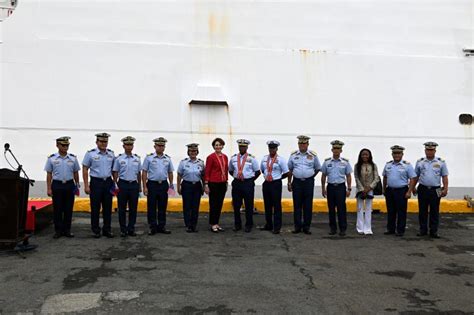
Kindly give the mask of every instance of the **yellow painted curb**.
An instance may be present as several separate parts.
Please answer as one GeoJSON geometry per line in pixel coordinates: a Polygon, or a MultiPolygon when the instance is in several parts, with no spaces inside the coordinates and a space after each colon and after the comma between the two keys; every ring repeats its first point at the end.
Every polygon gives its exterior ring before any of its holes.
{"type": "MultiPolygon", "coordinates": [[[[442,199],[440,206],[440,211],[443,213],[474,213],[474,209],[468,207],[467,201],[459,199],[459,200],[442,199]]],[[[89,198],[75,198],[74,211],[77,212],[90,212],[90,202],[89,198]]],[[[178,198],[170,198],[168,202],[168,206],[167,210],[171,212],[182,212],[182,199],[178,198]]],[[[313,199],[313,212],[323,213],[327,212],[327,203],[326,199],[313,199]]],[[[283,212],[293,212],[293,200],[290,198],[284,198],[282,201],[282,206],[283,212]]],[[[373,199],[373,209],[378,209],[382,212],[386,212],[386,208],[385,199],[373,199]]],[[[415,199],[410,199],[408,203],[408,212],[413,213],[418,213],[418,201],[415,199]]],[[[356,199],[352,198],[346,201],[348,212],[356,212],[356,199]]],[[[200,212],[205,213],[209,211],[209,199],[204,197],[201,201],[200,212]]],[[[232,212],[232,204],[230,198],[224,199],[223,212],[232,212]]],[[[146,198],[140,198],[138,208],[139,212],[146,212],[146,198]]],[[[262,212],[264,208],[263,199],[257,198],[255,201],[255,207],[262,212]]],[[[49,198],[32,198],[29,200],[52,200],[49,198]]],[[[114,199],[113,204],[113,208],[117,207],[116,197],[114,199]]]]}

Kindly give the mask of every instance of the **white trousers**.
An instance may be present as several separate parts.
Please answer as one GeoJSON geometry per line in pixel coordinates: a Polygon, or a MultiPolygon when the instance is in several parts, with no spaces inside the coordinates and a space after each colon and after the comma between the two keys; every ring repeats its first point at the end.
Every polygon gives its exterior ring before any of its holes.
{"type": "Polygon", "coordinates": [[[358,233],[369,234],[373,234],[372,231],[371,225],[372,207],[373,199],[363,199],[357,198],[357,219],[356,228],[358,233]]]}

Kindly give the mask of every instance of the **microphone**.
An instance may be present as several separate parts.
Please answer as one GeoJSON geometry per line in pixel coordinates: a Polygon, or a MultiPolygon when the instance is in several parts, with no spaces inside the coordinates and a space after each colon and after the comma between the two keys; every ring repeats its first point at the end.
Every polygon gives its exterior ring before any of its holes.
{"type": "Polygon", "coordinates": [[[4,146],[5,152],[9,151],[10,145],[9,143],[5,143],[4,146]]]}

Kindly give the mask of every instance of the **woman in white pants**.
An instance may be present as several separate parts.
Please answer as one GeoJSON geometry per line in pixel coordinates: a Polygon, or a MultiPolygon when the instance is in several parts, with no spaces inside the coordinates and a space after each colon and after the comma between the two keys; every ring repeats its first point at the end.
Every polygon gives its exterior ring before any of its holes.
{"type": "Polygon", "coordinates": [[[371,151],[365,148],[360,151],[357,162],[354,168],[354,175],[356,182],[357,194],[356,192],[357,204],[357,221],[356,228],[358,233],[362,235],[372,235],[371,218],[372,211],[373,191],[377,184],[380,180],[377,167],[373,160],[371,151]]]}

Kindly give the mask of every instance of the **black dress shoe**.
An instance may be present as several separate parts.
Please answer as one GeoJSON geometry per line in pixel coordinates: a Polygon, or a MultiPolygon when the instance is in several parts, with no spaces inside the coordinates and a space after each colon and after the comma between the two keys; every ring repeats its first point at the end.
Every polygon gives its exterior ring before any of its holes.
{"type": "Polygon", "coordinates": [[[69,232],[64,232],[62,235],[68,238],[73,238],[74,236],[74,234],[68,231],[69,232]]]}
{"type": "Polygon", "coordinates": [[[340,231],[339,234],[339,236],[345,236],[346,234],[346,232],[344,231],[340,231]]]}
{"type": "Polygon", "coordinates": [[[396,231],[395,236],[399,237],[403,237],[404,233],[401,233],[397,232],[396,231]]]}
{"type": "Polygon", "coordinates": [[[100,232],[95,232],[93,235],[93,237],[97,239],[101,237],[101,236],[100,232]]]}
{"type": "Polygon", "coordinates": [[[337,233],[337,231],[336,230],[332,230],[327,234],[332,235],[336,235],[337,233]]]}
{"type": "Polygon", "coordinates": [[[233,231],[236,232],[241,230],[243,228],[240,226],[234,226],[233,231]]]}
{"type": "Polygon", "coordinates": [[[385,234],[383,235],[391,235],[396,233],[393,231],[387,231],[383,233],[385,234]]]}
{"type": "Polygon", "coordinates": [[[422,237],[422,236],[426,236],[428,234],[425,232],[421,232],[417,233],[417,236],[422,237]]]}
{"type": "Polygon", "coordinates": [[[273,228],[268,227],[270,226],[265,225],[265,226],[260,228],[261,231],[272,231],[273,228]]]}
{"type": "Polygon", "coordinates": [[[128,235],[132,237],[136,237],[137,235],[135,231],[128,231],[128,235]]]}
{"type": "Polygon", "coordinates": [[[114,237],[113,233],[109,232],[105,232],[101,233],[104,234],[102,235],[108,238],[113,238],[114,237]]]}
{"type": "Polygon", "coordinates": [[[160,229],[159,229],[155,232],[162,234],[171,234],[171,231],[167,230],[164,228],[160,229]]]}
{"type": "Polygon", "coordinates": [[[301,229],[295,229],[290,233],[294,234],[298,234],[301,233],[301,229]]]}
{"type": "Polygon", "coordinates": [[[251,232],[252,228],[253,227],[248,227],[246,226],[244,231],[246,232],[244,233],[248,233],[251,232]]]}
{"type": "Polygon", "coordinates": [[[63,234],[59,232],[55,232],[53,236],[53,239],[57,239],[61,237],[62,235],[63,234]]]}
{"type": "Polygon", "coordinates": [[[303,233],[307,235],[311,235],[313,233],[308,229],[303,229],[303,233]]]}
{"type": "Polygon", "coordinates": [[[430,233],[430,237],[433,238],[438,239],[442,238],[436,233],[430,233]]]}
{"type": "Polygon", "coordinates": [[[152,230],[149,230],[148,235],[152,236],[150,235],[154,235],[158,232],[154,229],[150,229],[152,230]]]}
{"type": "Polygon", "coordinates": [[[187,227],[186,232],[188,233],[192,233],[193,231],[192,227],[187,227]]]}
{"type": "Polygon", "coordinates": [[[191,227],[193,233],[197,233],[198,232],[197,228],[193,226],[194,227],[191,227]]]}
{"type": "Polygon", "coordinates": [[[280,230],[273,230],[272,233],[275,234],[280,234],[280,230]]]}
{"type": "Polygon", "coordinates": [[[127,233],[125,232],[121,232],[120,235],[120,237],[124,238],[127,237],[127,233]]]}

